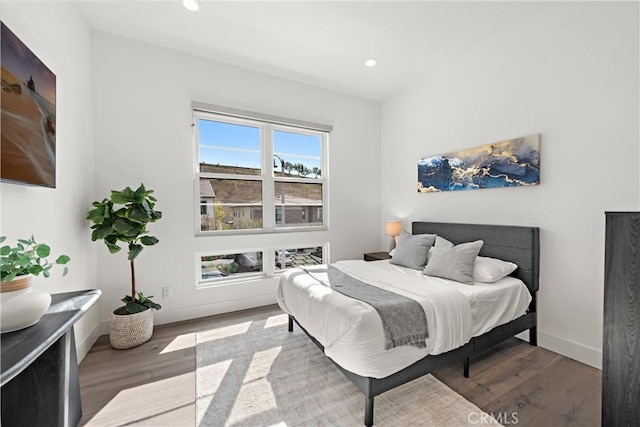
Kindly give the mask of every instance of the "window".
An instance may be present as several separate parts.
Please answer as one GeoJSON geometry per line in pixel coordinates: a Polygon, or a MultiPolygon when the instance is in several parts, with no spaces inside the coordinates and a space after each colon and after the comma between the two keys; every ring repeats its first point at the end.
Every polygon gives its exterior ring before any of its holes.
{"type": "Polygon", "coordinates": [[[328,244],[309,244],[305,246],[295,246],[284,248],[269,248],[253,249],[244,251],[214,252],[196,254],[196,263],[198,271],[198,282],[197,287],[205,288],[211,286],[242,283],[258,280],[278,274],[285,270],[301,266],[316,265],[327,262],[328,244]]]}
{"type": "Polygon", "coordinates": [[[294,248],[275,250],[275,269],[285,269],[308,265],[315,265],[323,263],[323,247],[318,247],[294,248]]]}
{"type": "Polygon", "coordinates": [[[313,230],[327,226],[323,211],[327,204],[327,182],[326,163],[328,134],[326,130],[317,130],[321,125],[311,128],[289,126],[262,120],[242,118],[195,109],[196,161],[195,169],[198,205],[195,210],[197,214],[196,234],[256,232],[272,232],[283,229],[313,230]]]}
{"type": "Polygon", "coordinates": [[[200,257],[200,282],[207,282],[225,278],[235,278],[248,275],[253,275],[257,272],[262,272],[262,264],[263,252],[246,252],[242,253],[204,256],[200,257]]]}

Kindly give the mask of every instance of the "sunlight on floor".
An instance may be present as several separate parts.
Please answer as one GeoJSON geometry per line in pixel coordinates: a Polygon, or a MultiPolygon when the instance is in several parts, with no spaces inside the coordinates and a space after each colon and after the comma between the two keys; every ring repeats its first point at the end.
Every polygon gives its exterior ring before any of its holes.
{"type": "Polygon", "coordinates": [[[175,339],[170,342],[159,354],[163,354],[188,348],[195,347],[196,341],[196,333],[190,333],[188,334],[178,335],[175,339]]]}
{"type": "Polygon", "coordinates": [[[126,389],[121,391],[112,399],[91,419],[87,422],[86,426],[97,426],[101,427],[114,426],[119,426],[136,422],[146,425],[155,424],[147,421],[159,415],[163,415],[164,423],[171,417],[171,413],[176,412],[174,419],[181,420],[182,425],[193,425],[193,418],[189,419],[184,417],[184,413],[193,414],[195,406],[193,396],[193,390],[195,382],[195,372],[188,373],[126,389]]]}
{"type": "Polygon", "coordinates": [[[233,425],[246,425],[247,422],[242,420],[249,420],[257,414],[263,412],[269,411],[277,408],[277,402],[270,383],[267,377],[274,362],[281,350],[281,347],[276,347],[265,350],[256,352],[253,357],[242,384],[241,388],[228,419],[227,423],[233,425]]]}
{"type": "Polygon", "coordinates": [[[252,323],[251,321],[241,323],[224,327],[209,330],[198,332],[198,342],[209,341],[225,338],[246,333],[249,329],[252,323]]]}
{"type": "Polygon", "coordinates": [[[282,325],[288,323],[288,316],[285,314],[275,316],[271,316],[267,319],[266,320],[264,328],[268,328],[282,325]]]}
{"type": "Polygon", "coordinates": [[[229,359],[224,361],[199,367],[198,369],[200,373],[198,377],[200,382],[196,386],[197,394],[196,398],[201,398],[207,396],[213,396],[220,386],[228,371],[233,359],[229,359]]]}

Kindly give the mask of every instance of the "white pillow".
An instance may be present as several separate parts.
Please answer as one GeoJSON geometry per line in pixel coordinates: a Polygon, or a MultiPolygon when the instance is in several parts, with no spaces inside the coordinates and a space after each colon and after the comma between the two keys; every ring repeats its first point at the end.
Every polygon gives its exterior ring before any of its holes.
{"type": "Polygon", "coordinates": [[[473,275],[472,273],[473,280],[478,282],[493,283],[507,276],[511,273],[516,270],[518,266],[516,264],[498,259],[486,257],[477,256],[474,262],[473,275]]]}

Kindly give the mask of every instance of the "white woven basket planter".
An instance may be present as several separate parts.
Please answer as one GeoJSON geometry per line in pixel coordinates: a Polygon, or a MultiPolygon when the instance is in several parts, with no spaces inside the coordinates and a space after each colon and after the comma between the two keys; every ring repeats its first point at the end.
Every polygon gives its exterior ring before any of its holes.
{"type": "Polygon", "coordinates": [[[112,313],[110,335],[110,343],[113,348],[118,349],[126,349],[138,346],[144,343],[150,339],[153,333],[153,309],[150,308],[139,313],[122,315],[115,313],[121,309],[116,310],[112,313]]]}

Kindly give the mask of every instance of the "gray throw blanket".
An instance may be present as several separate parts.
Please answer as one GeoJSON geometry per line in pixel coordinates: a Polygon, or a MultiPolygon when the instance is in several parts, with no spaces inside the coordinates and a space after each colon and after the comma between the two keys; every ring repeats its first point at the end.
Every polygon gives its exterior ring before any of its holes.
{"type": "MultiPolygon", "coordinates": [[[[385,335],[385,349],[408,345],[420,348],[426,348],[425,341],[428,337],[427,318],[422,306],[416,300],[365,283],[345,273],[330,264],[327,271],[329,280],[329,286],[334,290],[344,295],[361,301],[373,307],[378,313],[381,319],[385,335]]],[[[314,270],[304,270],[313,277],[314,270]]]]}

